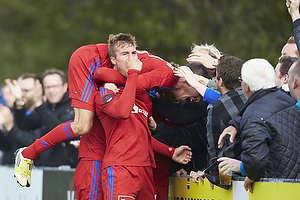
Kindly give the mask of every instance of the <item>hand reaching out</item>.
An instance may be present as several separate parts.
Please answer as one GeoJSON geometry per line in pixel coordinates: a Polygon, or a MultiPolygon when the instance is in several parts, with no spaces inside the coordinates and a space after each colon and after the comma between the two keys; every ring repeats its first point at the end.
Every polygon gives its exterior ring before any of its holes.
{"type": "Polygon", "coordinates": [[[199,63],[203,64],[206,68],[211,69],[215,69],[218,63],[218,55],[214,54],[213,52],[209,52],[209,54],[205,53],[197,52],[190,54],[186,60],[190,63],[199,63]]]}
{"type": "Polygon", "coordinates": [[[172,158],[173,161],[183,164],[187,164],[191,160],[192,156],[191,148],[187,146],[183,145],[179,147],[177,148],[176,148],[172,158]]]}
{"type": "Polygon", "coordinates": [[[225,128],[219,137],[218,144],[218,148],[222,148],[224,144],[225,138],[227,138],[228,135],[230,135],[230,139],[229,140],[232,144],[237,133],[237,129],[233,126],[227,126],[229,127],[225,128]]]}
{"type": "Polygon", "coordinates": [[[185,66],[182,66],[178,68],[176,69],[178,70],[174,71],[174,75],[185,78],[189,85],[193,86],[194,88],[198,83],[199,85],[199,83],[196,76],[195,75],[191,70],[189,67],[185,66]]]}

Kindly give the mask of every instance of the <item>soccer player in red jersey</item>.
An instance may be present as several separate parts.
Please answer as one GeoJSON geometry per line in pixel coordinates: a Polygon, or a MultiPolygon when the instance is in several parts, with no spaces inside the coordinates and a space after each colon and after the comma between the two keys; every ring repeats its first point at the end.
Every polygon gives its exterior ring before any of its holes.
{"type": "Polygon", "coordinates": [[[117,94],[103,87],[97,92],[95,101],[97,114],[104,128],[107,142],[106,151],[103,159],[102,184],[104,192],[104,199],[155,199],[155,192],[152,169],[155,165],[152,144],[153,139],[148,127],[149,110],[151,113],[152,107],[147,107],[145,100],[148,97],[145,89],[136,92],[139,73],[142,67],[142,62],[138,60],[137,53],[134,42],[130,43],[130,37],[128,42],[123,43],[110,36],[110,43],[114,44],[113,47],[117,47],[115,50],[115,55],[111,53],[111,61],[119,72],[126,77],[128,76],[124,90],[120,88],[117,94]]]}

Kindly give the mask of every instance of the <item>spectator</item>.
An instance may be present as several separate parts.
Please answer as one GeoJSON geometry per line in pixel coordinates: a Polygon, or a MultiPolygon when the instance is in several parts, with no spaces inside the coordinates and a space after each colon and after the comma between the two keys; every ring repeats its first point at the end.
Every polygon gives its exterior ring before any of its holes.
{"type": "Polygon", "coordinates": [[[9,87],[16,100],[14,106],[15,121],[17,126],[21,129],[27,131],[32,130],[39,127],[41,123],[39,118],[37,117],[35,112],[33,112],[36,107],[40,106],[43,102],[44,97],[43,96],[43,92],[40,77],[34,74],[25,73],[19,76],[18,80],[14,80],[6,79],[5,82],[9,87]]]}
{"type": "Polygon", "coordinates": [[[275,74],[274,69],[270,63],[264,59],[255,58],[245,62],[241,70],[242,80],[242,86],[243,92],[248,99],[244,107],[240,112],[241,117],[238,123],[230,122],[237,128],[241,138],[242,146],[241,161],[242,161],[240,169],[246,176],[244,184],[245,189],[253,193],[253,182],[261,178],[273,178],[296,179],[300,178],[300,161],[299,157],[300,149],[299,145],[300,139],[299,135],[300,129],[300,113],[293,99],[283,92],[275,87],[275,74]]]}
{"type": "Polygon", "coordinates": [[[288,79],[288,71],[291,66],[298,58],[294,57],[287,56],[285,55],[286,56],[281,56],[278,62],[278,63],[275,68],[275,81],[277,88],[280,88],[287,92],[289,92],[288,83],[287,85],[288,79]]]}
{"type": "MultiPolygon", "coordinates": [[[[67,84],[65,81],[65,76],[63,72],[59,70],[53,69],[45,72],[43,76],[43,83],[47,101],[42,104],[31,111],[27,117],[25,111],[22,117],[19,113],[20,120],[27,118],[28,123],[31,123],[30,120],[36,122],[34,127],[27,126],[25,129],[20,128],[17,123],[15,124],[13,120],[7,120],[12,118],[7,118],[5,127],[8,132],[8,134],[12,141],[18,144],[18,147],[26,146],[30,144],[60,123],[74,119],[74,112],[71,106],[71,101],[68,97],[67,88],[67,84]]],[[[75,168],[78,162],[77,155],[77,149],[76,149],[68,143],[62,143],[49,151],[44,153],[40,158],[36,160],[35,166],[51,166],[56,167],[62,165],[69,165],[75,168]]],[[[11,88],[18,92],[17,84],[15,86],[14,81],[10,84],[14,84],[11,88]]],[[[23,98],[26,102],[32,102],[26,98],[23,98]]],[[[21,108],[20,110],[25,110],[25,108],[21,108]]],[[[28,95],[24,97],[28,97],[28,95]]]]}
{"type": "Polygon", "coordinates": [[[288,84],[290,92],[291,97],[297,102],[296,104],[300,111],[300,62],[298,59],[291,67],[288,72],[288,76],[289,76],[288,80],[288,84]]]}
{"type": "MultiPolygon", "coordinates": [[[[41,119],[41,123],[43,128],[43,134],[48,132],[61,123],[74,119],[74,111],[71,105],[71,100],[69,97],[69,92],[67,92],[67,87],[68,83],[66,81],[65,74],[61,70],[55,69],[49,69],[51,70],[46,70],[42,76],[42,80],[44,91],[45,97],[47,101],[40,106],[36,108],[37,113],[39,118],[41,119]]],[[[62,164],[69,165],[73,168],[76,168],[78,161],[78,150],[72,145],[70,145],[70,141],[75,140],[77,138],[60,143],[62,147],[61,155],[64,153],[64,156],[60,156],[59,148],[54,149],[47,152],[49,158],[56,158],[57,165],[62,165],[62,164]],[[61,163],[59,164],[59,158],[61,163]]],[[[44,165],[51,166],[51,159],[44,160],[44,165]]]]}
{"type": "MultiPolygon", "coordinates": [[[[18,148],[18,147],[8,136],[7,130],[6,130],[4,125],[5,121],[4,114],[2,114],[6,112],[9,114],[14,111],[13,110],[15,99],[14,95],[11,92],[9,87],[5,84],[1,89],[2,95],[4,102],[3,106],[5,104],[8,108],[1,106],[0,116],[1,120],[0,125],[0,149],[2,152],[2,156],[0,160],[0,164],[5,165],[12,165],[13,163],[13,154],[16,148],[18,148]]],[[[10,116],[13,116],[13,112],[12,115],[10,116]]]]}
{"type": "Polygon", "coordinates": [[[296,42],[295,41],[294,36],[290,36],[292,37],[289,37],[287,42],[283,47],[281,51],[281,57],[280,55],[279,59],[284,56],[288,56],[300,58],[300,54],[297,48],[296,42]]]}
{"type": "MultiPolygon", "coordinates": [[[[217,66],[217,76],[216,80],[218,89],[222,95],[218,100],[208,105],[207,112],[208,112],[207,121],[207,129],[208,149],[209,157],[214,158],[218,156],[218,149],[217,144],[219,136],[225,128],[229,125],[229,121],[237,116],[237,114],[246,101],[246,98],[243,93],[240,84],[239,79],[241,72],[241,68],[243,64],[242,60],[236,57],[227,55],[221,57],[217,66]]],[[[210,165],[212,162],[210,159],[209,161],[210,165]]]]}
{"type": "MultiPolygon", "coordinates": [[[[222,132],[224,128],[228,126],[230,120],[236,117],[239,111],[247,100],[242,91],[239,78],[241,74],[241,69],[243,64],[242,60],[234,56],[224,55],[219,60],[217,67],[217,76],[216,81],[218,88],[222,95],[218,100],[208,105],[207,128],[207,137],[208,143],[207,147],[208,151],[208,161],[211,166],[217,157],[226,156],[234,158],[239,158],[240,153],[233,151],[234,146],[227,144],[227,149],[223,149],[220,153],[217,145],[219,136],[222,132]]],[[[212,183],[219,185],[219,181],[214,181],[218,180],[219,173],[217,166],[207,173],[217,178],[214,180],[209,179],[212,183]]],[[[190,174],[194,182],[198,183],[198,179],[200,176],[200,181],[203,181],[203,172],[191,172],[190,174]]],[[[238,142],[234,145],[240,145],[238,142]]]]}

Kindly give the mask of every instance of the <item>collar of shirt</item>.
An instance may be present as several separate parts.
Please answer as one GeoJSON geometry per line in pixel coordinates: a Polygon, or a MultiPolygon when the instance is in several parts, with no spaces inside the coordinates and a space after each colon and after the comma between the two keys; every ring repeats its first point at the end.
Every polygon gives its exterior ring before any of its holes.
{"type": "Polygon", "coordinates": [[[300,99],[296,104],[299,109],[300,112],[300,99]]]}

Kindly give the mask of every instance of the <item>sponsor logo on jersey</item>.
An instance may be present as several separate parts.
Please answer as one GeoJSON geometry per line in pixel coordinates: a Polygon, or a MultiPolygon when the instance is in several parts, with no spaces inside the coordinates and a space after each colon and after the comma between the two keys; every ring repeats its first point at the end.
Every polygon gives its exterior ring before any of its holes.
{"type": "Polygon", "coordinates": [[[133,107],[133,110],[130,112],[134,114],[141,113],[145,115],[145,117],[148,117],[148,112],[142,109],[137,107],[135,103],[133,107]]]}

